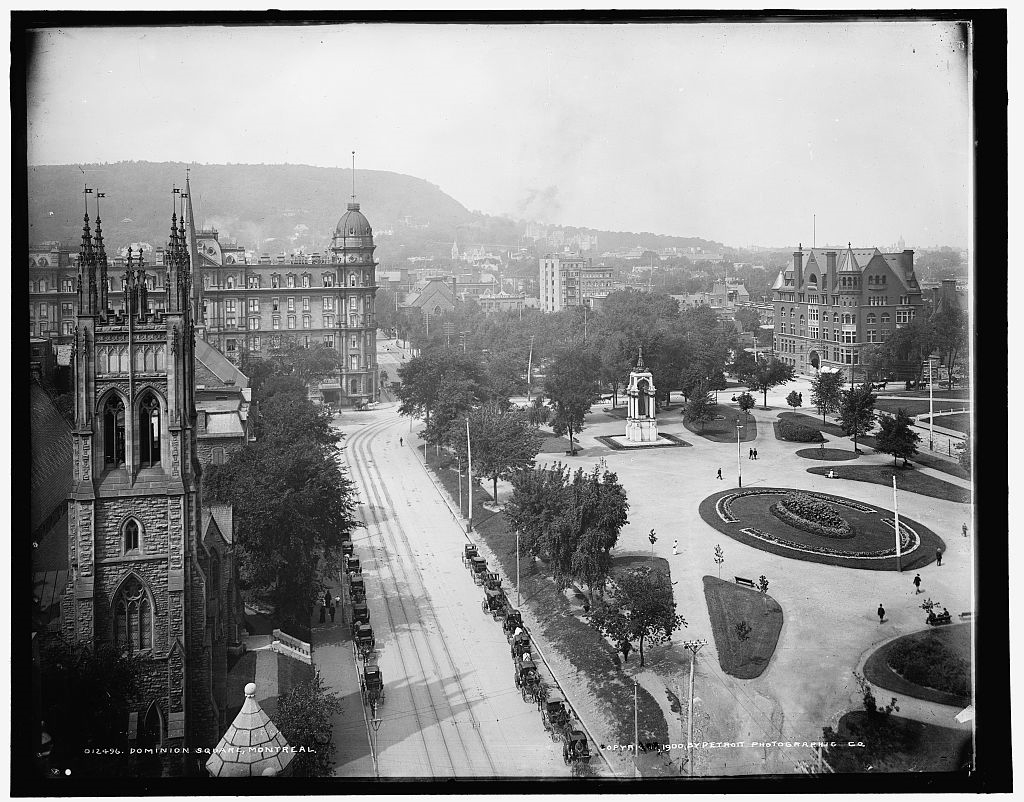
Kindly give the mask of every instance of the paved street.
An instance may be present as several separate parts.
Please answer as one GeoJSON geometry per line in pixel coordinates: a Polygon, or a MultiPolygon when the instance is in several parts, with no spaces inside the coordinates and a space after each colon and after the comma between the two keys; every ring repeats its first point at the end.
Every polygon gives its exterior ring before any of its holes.
{"type": "MultiPolygon", "coordinates": [[[[481,594],[459,559],[466,537],[431,483],[408,443],[400,448],[399,436],[408,436],[409,422],[396,416],[396,404],[386,404],[377,410],[363,413],[346,412],[343,418],[345,457],[360,493],[360,516],[367,526],[353,535],[356,556],[361,558],[379,663],[385,681],[386,697],[378,713],[382,723],[378,735],[379,774],[383,777],[567,777],[559,746],[552,742],[542,726],[536,706],[524,702],[514,684],[509,648],[499,625],[480,610],[481,594]]],[[[344,765],[339,765],[336,775],[349,774],[344,765]]]]}

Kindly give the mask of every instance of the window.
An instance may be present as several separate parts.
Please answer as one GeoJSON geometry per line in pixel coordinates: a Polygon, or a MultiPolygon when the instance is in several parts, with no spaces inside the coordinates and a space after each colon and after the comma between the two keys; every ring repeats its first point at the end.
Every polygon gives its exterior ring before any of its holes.
{"type": "Polygon", "coordinates": [[[302,302],[303,312],[310,312],[310,297],[302,297],[302,302]]]}
{"type": "Polygon", "coordinates": [[[350,370],[359,370],[359,355],[351,355],[350,360],[350,370]]]}
{"type": "Polygon", "coordinates": [[[350,272],[349,277],[349,286],[354,287],[356,286],[356,275],[354,272],[350,272]]]}
{"type": "Polygon", "coordinates": [[[249,320],[249,330],[260,330],[260,317],[251,317],[249,320]]]}
{"type": "Polygon", "coordinates": [[[253,351],[261,351],[261,338],[258,336],[254,336],[251,341],[253,351]]]}
{"type": "Polygon", "coordinates": [[[358,347],[357,342],[357,336],[353,334],[350,338],[350,348],[356,348],[358,347]]]}
{"type": "Polygon", "coordinates": [[[226,327],[232,328],[236,326],[236,317],[233,315],[227,315],[225,322],[226,327]]]}
{"type": "Polygon", "coordinates": [[[902,309],[896,311],[896,325],[906,324],[910,322],[910,310],[902,309]]]}
{"type": "Polygon", "coordinates": [[[868,343],[873,343],[878,342],[877,338],[877,334],[875,329],[867,329],[866,334],[868,343]]]}
{"type": "Polygon", "coordinates": [[[349,297],[349,311],[353,312],[357,311],[357,299],[354,297],[349,297]]]}
{"type": "Polygon", "coordinates": [[[837,325],[840,321],[840,317],[838,313],[833,313],[833,323],[837,325]]]}
{"type": "Polygon", "coordinates": [[[258,275],[248,276],[248,287],[251,289],[258,289],[260,286],[260,278],[258,275]]]}
{"type": "Polygon", "coordinates": [[[323,340],[324,345],[329,348],[334,348],[334,334],[325,334],[323,340]]]}
{"type": "Polygon", "coordinates": [[[295,275],[290,273],[287,277],[287,288],[295,288],[295,275]]]}
{"type": "Polygon", "coordinates": [[[809,309],[808,314],[810,322],[819,322],[819,310],[815,308],[816,309],[809,309]]]}
{"type": "Polygon", "coordinates": [[[71,293],[75,291],[74,286],[74,281],[71,279],[63,279],[61,285],[61,291],[65,293],[71,293]]]}
{"type": "Polygon", "coordinates": [[[237,353],[237,340],[233,339],[226,339],[226,353],[228,354],[237,353]]]}
{"type": "Polygon", "coordinates": [[[885,326],[889,324],[891,320],[891,317],[889,313],[882,313],[880,317],[880,321],[883,326],[885,326]]]}
{"type": "Polygon", "coordinates": [[[867,325],[875,325],[876,321],[876,315],[873,313],[869,313],[866,317],[866,321],[867,325]]]}
{"type": "Polygon", "coordinates": [[[322,274],[323,287],[334,287],[334,275],[330,273],[322,274]]]}
{"type": "Polygon", "coordinates": [[[302,287],[306,288],[310,287],[310,274],[302,274],[302,287]]]}
{"type": "Polygon", "coordinates": [[[123,554],[140,550],[140,526],[137,520],[131,518],[126,521],[123,526],[123,554]]]}
{"type": "Polygon", "coordinates": [[[296,319],[294,315],[289,315],[287,319],[287,325],[288,329],[295,329],[296,325],[296,319]]]}
{"type": "Polygon", "coordinates": [[[330,296],[326,296],[322,298],[323,311],[333,311],[334,307],[334,298],[330,296]]]}
{"type": "Polygon", "coordinates": [[[819,329],[817,326],[811,325],[809,329],[809,334],[810,338],[814,339],[818,339],[819,335],[819,329]]]}
{"type": "Polygon", "coordinates": [[[73,321],[64,321],[62,325],[62,331],[63,335],[68,336],[72,336],[74,333],[74,325],[73,321]]]}
{"type": "Polygon", "coordinates": [[[103,417],[104,431],[104,466],[116,467],[125,464],[125,410],[123,402],[114,394],[105,404],[103,417]]]}
{"type": "Polygon", "coordinates": [[[211,277],[208,275],[203,275],[203,287],[205,291],[211,289],[211,277]]]}
{"type": "Polygon", "coordinates": [[[271,287],[277,289],[275,288],[280,288],[281,284],[281,278],[279,274],[273,274],[271,277],[271,287]]]}
{"type": "Polygon", "coordinates": [[[73,307],[73,303],[61,303],[61,317],[74,317],[73,307]]]}
{"type": "Polygon", "coordinates": [[[307,329],[311,328],[311,317],[308,315],[303,315],[302,322],[303,329],[307,329]]]}
{"type": "Polygon", "coordinates": [[[897,302],[901,305],[910,305],[910,295],[903,295],[899,297],[899,301],[897,302]]]}
{"type": "Polygon", "coordinates": [[[226,289],[235,289],[235,275],[228,275],[226,282],[226,289]]]}
{"type": "Polygon", "coordinates": [[[39,316],[42,320],[48,318],[48,306],[45,304],[39,304],[39,316]]]}
{"type": "Polygon", "coordinates": [[[275,315],[272,319],[272,328],[275,330],[280,330],[280,325],[281,319],[279,315],[275,315]]]}
{"type": "Polygon", "coordinates": [[[310,346],[310,339],[309,335],[303,335],[302,340],[302,347],[307,348],[310,346]]]}
{"type": "Polygon", "coordinates": [[[211,464],[224,464],[225,460],[225,449],[222,447],[213,447],[211,454],[211,464]]]}
{"type": "Polygon", "coordinates": [[[323,315],[323,324],[324,328],[333,328],[335,324],[335,317],[332,315],[323,315]]]}
{"type": "Polygon", "coordinates": [[[147,394],[140,405],[139,424],[140,467],[152,467],[160,464],[160,448],[161,442],[160,419],[160,405],[158,399],[151,394],[147,394]]]}
{"type": "Polygon", "coordinates": [[[294,297],[289,297],[287,300],[288,313],[289,311],[290,313],[295,311],[295,301],[294,297]]]}
{"type": "Polygon", "coordinates": [[[360,382],[358,378],[352,378],[350,384],[350,391],[352,395],[360,393],[360,382]]]}
{"type": "Polygon", "coordinates": [[[258,313],[260,309],[259,299],[249,299],[249,313],[258,313]]]}
{"type": "Polygon", "coordinates": [[[856,331],[844,331],[842,334],[842,342],[847,344],[851,344],[856,342],[856,331]]]}
{"type": "Polygon", "coordinates": [[[272,312],[276,312],[280,311],[280,298],[272,298],[272,312]]]}
{"type": "Polygon", "coordinates": [[[236,301],[233,299],[227,299],[225,302],[225,309],[226,313],[230,314],[234,314],[236,311],[236,301]]]}
{"type": "Polygon", "coordinates": [[[130,651],[151,649],[153,627],[151,603],[145,589],[136,577],[131,576],[118,592],[114,605],[115,626],[114,624],[115,643],[118,648],[130,651]]]}

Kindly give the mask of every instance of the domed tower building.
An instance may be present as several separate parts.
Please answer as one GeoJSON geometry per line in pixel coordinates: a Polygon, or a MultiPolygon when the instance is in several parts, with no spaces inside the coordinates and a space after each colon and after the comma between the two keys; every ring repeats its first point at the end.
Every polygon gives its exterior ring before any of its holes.
{"type": "Polygon", "coordinates": [[[330,246],[331,262],[337,268],[340,306],[338,318],[341,339],[339,347],[343,363],[341,374],[339,402],[352,406],[377,398],[376,375],[376,328],[374,308],[376,290],[373,233],[369,223],[361,211],[359,203],[353,201],[347,204],[347,210],[338,222],[330,246]]]}

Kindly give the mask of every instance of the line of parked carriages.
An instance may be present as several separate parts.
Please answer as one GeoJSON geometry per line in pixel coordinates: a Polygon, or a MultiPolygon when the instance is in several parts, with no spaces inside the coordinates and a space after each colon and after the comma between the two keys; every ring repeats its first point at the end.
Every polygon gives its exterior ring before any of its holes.
{"type": "Polygon", "coordinates": [[[342,550],[350,600],[351,622],[354,655],[364,662],[359,679],[363,703],[374,712],[385,696],[383,680],[379,666],[372,661],[375,650],[375,639],[366,602],[366,590],[360,560],[355,556],[351,541],[343,541],[342,550]]]}
{"type": "Polygon", "coordinates": [[[575,715],[546,664],[534,659],[532,644],[520,612],[512,607],[502,587],[498,573],[488,571],[486,559],[480,556],[475,544],[465,544],[462,561],[471,573],[475,583],[484,587],[483,611],[502,623],[504,634],[509,644],[514,667],[514,681],[525,702],[535,703],[540,711],[543,724],[553,741],[562,743],[563,758],[566,764],[589,763],[591,756],[588,739],[575,715]]]}

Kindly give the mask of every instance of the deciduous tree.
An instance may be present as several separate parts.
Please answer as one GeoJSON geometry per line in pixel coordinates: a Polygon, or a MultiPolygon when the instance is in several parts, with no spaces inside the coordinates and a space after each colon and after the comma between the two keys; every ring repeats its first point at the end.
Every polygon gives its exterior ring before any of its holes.
{"type": "Polygon", "coordinates": [[[799,393],[793,389],[787,396],[786,400],[788,405],[794,408],[794,410],[802,406],[802,393],[799,393]]]}
{"type": "Polygon", "coordinates": [[[841,371],[820,371],[811,381],[811,402],[822,416],[824,424],[826,413],[838,412],[842,399],[842,390],[846,379],[841,371]]]}
{"type": "Polygon", "coordinates": [[[554,410],[552,425],[554,433],[558,436],[568,433],[570,441],[570,453],[576,453],[573,435],[580,432],[584,426],[585,417],[592,405],[600,396],[598,380],[599,368],[597,361],[589,349],[578,345],[566,348],[554,361],[545,380],[545,393],[551,400],[554,410]]]}
{"type": "Polygon", "coordinates": [[[274,718],[275,723],[292,748],[307,747],[304,751],[297,752],[288,767],[292,777],[329,777],[333,775],[336,746],[332,737],[332,717],[343,713],[342,700],[338,695],[324,688],[321,677],[318,672],[314,677],[291,689],[280,698],[274,718]]]}
{"type": "MultiPolygon", "coordinates": [[[[497,479],[508,479],[516,472],[532,467],[535,458],[543,442],[543,438],[530,423],[525,411],[503,407],[495,402],[490,402],[468,413],[474,474],[491,479],[493,484],[493,499],[497,502],[497,479]]],[[[466,460],[466,445],[465,432],[460,428],[450,440],[461,459],[466,460]]]]}
{"type": "Polygon", "coordinates": [[[898,408],[896,416],[882,414],[879,418],[880,429],[876,439],[876,448],[879,452],[892,455],[894,459],[894,467],[898,458],[902,458],[906,467],[910,458],[918,453],[917,443],[922,439],[910,426],[910,420],[903,408],[898,408]]]}
{"type": "Polygon", "coordinates": [[[673,632],[687,624],[684,618],[676,612],[671,585],[661,573],[645,566],[627,570],[615,576],[606,597],[596,606],[590,616],[590,620],[593,625],[616,643],[629,642],[638,642],[641,669],[644,665],[644,642],[653,643],[670,641],[673,632]]]}
{"type": "Polygon", "coordinates": [[[715,418],[717,406],[710,392],[706,388],[702,383],[693,392],[683,412],[684,418],[688,423],[700,425],[702,431],[705,424],[715,418]]]}
{"type": "Polygon", "coordinates": [[[759,355],[755,365],[746,380],[750,390],[763,392],[764,409],[767,409],[767,392],[775,387],[792,381],[795,377],[793,366],[786,364],[774,356],[769,359],[759,355]]]}
{"type": "Polygon", "coordinates": [[[875,416],[874,405],[877,397],[871,392],[870,384],[865,384],[859,387],[855,387],[842,393],[839,411],[839,424],[845,435],[853,437],[854,451],[857,452],[857,439],[869,433],[875,424],[875,416]]]}
{"type": "Polygon", "coordinates": [[[746,415],[749,419],[749,410],[755,406],[755,400],[751,394],[746,392],[737,397],[737,401],[740,408],[746,415]]]}

